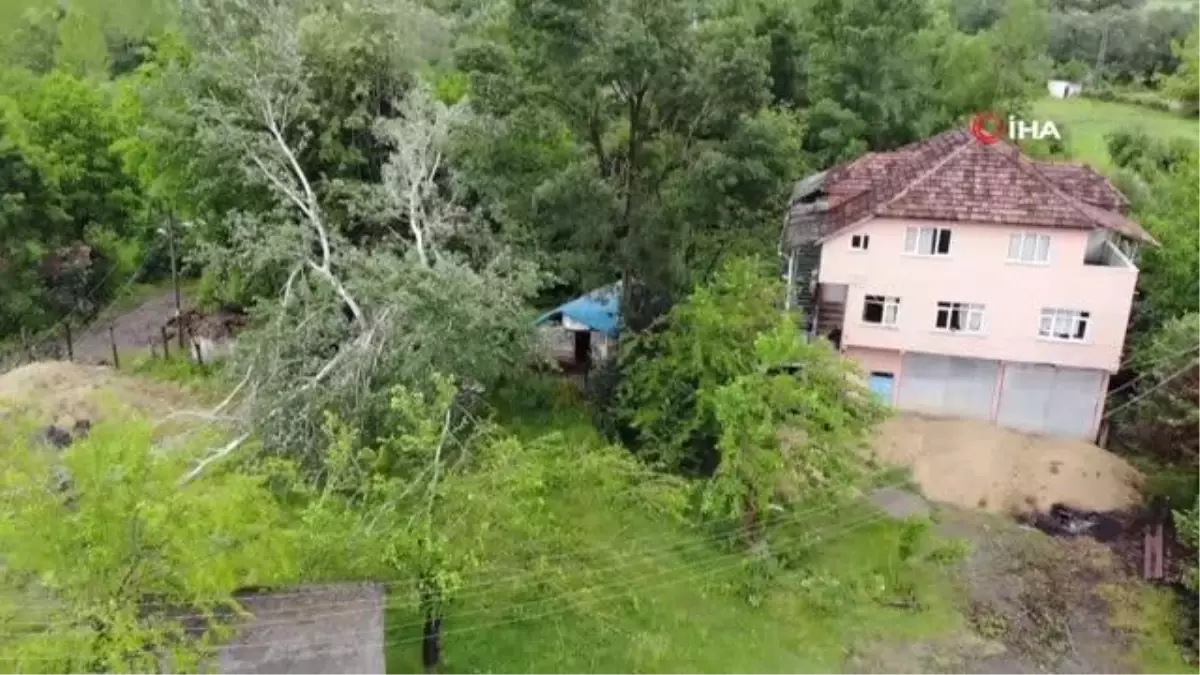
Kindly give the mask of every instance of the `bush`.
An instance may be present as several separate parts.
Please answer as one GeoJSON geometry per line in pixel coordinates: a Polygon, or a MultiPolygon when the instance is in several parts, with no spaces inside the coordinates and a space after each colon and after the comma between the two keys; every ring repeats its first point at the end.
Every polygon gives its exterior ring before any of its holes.
{"type": "MultiPolygon", "coordinates": [[[[176,673],[195,668],[203,650],[184,632],[178,614],[234,609],[233,593],[243,586],[278,584],[294,569],[283,530],[284,515],[261,480],[250,476],[212,472],[187,485],[179,485],[193,452],[155,452],[150,425],[133,420],[108,420],[94,427],[86,439],[58,452],[32,441],[25,429],[0,436],[5,471],[0,474],[0,549],[5,553],[0,588],[6,598],[0,622],[0,658],[12,672],[159,672],[162,655],[169,655],[176,673]]],[[[218,620],[210,627],[221,633],[218,620]]]]}

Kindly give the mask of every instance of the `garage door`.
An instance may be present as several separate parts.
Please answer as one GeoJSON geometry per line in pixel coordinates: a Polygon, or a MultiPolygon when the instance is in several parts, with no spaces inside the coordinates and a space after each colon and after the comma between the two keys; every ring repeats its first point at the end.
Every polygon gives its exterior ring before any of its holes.
{"type": "Polygon", "coordinates": [[[995,361],[913,353],[904,356],[897,406],[903,409],[941,415],[988,420],[991,416],[991,410],[999,364],[995,361]]]}
{"type": "Polygon", "coordinates": [[[1016,364],[1006,365],[997,420],[999,424],[1024,431],[1090,439],[1093,433],[1094,415],[1103,395],[1104,377],[1103,371],[1055,367],[1046,365],[1016,364]]]}

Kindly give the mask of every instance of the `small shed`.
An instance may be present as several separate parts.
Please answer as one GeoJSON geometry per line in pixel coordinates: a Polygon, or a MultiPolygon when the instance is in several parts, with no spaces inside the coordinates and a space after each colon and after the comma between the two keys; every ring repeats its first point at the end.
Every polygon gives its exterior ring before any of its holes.
{"type": "Polygon", "coordinates": [[[540,317],[535,322],[553,357],[564,369],[588,371],[593,363],[607,359],[613,354],[619,336],[621,285],[618,281],[585,294],[547,312],[540,317]]]}
{"type": "Polygon", "coordinates": [[[1082,89],[1082,84],[1065,80],[1049,80],[1047,86],[1049,92],[1052,97],[1061,99],[1080,96],[1082,89]]]}

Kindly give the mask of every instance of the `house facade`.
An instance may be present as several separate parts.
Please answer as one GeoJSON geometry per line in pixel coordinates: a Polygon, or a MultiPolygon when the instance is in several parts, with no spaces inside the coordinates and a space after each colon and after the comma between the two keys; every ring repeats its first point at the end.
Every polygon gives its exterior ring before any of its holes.
{"type": "Polygon", "coordinates": [[[957,129],[893,152],[871,154],[799,182],[782,236],[790,301],[805,311],[808,331],[831,339],[846,356],[860,363],[877,395],[897,408],[924,413],[987,420],[1022,431],[1094,439],[1102,419],[1109,377],[1120,368],[1138,272],[1135,262],[1137,246],[1155,241],[1125,214],[1128,203],[1102,176],[1085,167],[1034,162],[1005,144],[984,145],[957,129]]]}

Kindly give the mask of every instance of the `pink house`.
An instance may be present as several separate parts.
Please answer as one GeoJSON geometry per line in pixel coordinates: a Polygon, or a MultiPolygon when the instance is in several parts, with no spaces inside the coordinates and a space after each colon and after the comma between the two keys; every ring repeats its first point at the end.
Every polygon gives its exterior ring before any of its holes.
{"type": "Polygon", "coordinates": [[[1134,261],[1138,245],[1156,242],[1125,214],[1128,202],[1101,176],[1087,167],[1034,162],[1006,144],[983,145],[963,130],[953,130],[889,153],[874,153],[802,180],[795,189],[783,236],[790,303],[804,309],[809,331],[829,338],[868,373],[872,390],[899,409],[991,421],[1024,431],[1094,439],[1102,419],[1109,377],[1119,370],[1138,272],[1134,261]]]}

